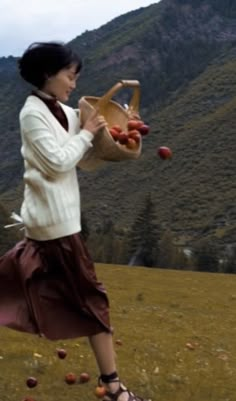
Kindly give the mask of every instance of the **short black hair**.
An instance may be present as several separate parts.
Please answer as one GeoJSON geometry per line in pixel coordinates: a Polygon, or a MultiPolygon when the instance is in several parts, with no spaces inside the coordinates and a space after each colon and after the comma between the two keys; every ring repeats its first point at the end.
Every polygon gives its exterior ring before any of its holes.
{"type": "Polygon", "coordinates": [[[42,88],[47,78],[57,74],[60,70],[68,68],[75,63],[76,67],[76,74],[82,69],[82,61],[77,53],[73,51],[70,46],[61,42],[34,42],[25,51],[20,59],[18,60],[18,64],[21,76],[26,81],[39,89],[42,88]]]}

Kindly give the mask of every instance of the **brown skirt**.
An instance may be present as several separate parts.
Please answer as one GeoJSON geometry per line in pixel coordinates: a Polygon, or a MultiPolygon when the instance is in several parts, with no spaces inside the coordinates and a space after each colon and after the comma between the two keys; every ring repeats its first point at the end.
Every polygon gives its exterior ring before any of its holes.
{"type": "Polygon", "coordinates": [[[37,241],[26,238],[0,258],[0,326],[5,326],[17,330],[41,335],[51,340],[63,339],[94,335],[104,331],[111,332],[109,317],[109,302],[104,287],[97,279],[93,263],[79,233],[59,239],[44,241],[37,241]]]}

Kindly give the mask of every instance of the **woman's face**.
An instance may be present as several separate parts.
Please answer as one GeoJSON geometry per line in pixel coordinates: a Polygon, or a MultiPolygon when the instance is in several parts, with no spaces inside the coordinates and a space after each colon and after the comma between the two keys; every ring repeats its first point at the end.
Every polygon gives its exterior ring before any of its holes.
{"type": "Polygon", "coordinates": [[[56,97],[59,101],[64,102],[68,100],[71,93],[76,87],[76,82],[78,78],[79,74],[80,73],[76,73],[76,65],[71,65],[70,67],[60,70],[57,74],[52,76],[48,78],[41,90],[50,95],[56,97]]]}

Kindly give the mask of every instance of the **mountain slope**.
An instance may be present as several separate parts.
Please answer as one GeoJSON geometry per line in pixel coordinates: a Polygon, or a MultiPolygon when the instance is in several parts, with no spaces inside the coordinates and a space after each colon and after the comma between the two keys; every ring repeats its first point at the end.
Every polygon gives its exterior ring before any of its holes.
{"type": "MultiPolygon", "coordinates": [[[[96,194],[96,205],[105,203],[110,206],[108,213],[121,224],[129,226],[138,203],[144,199],[147,193],[151,193],[156,205],[156,212],[160,222],[164,227],[168,227],[187,238],[193,238],[208,234],[218,237],[222,233],[226,238],[229,233],[232,241],[236,241],[235,231],[236,225],[236,209],[235,205],[236,189],[235,173],[236,169],[236,141],[235,137],[236,127],[235,113],[236,109],[236,89],[235,78],[236,58],[218,65],[213,64],[198,78],[192,82],[184,92],[178,95],[173,103],[158,113],[154,112],[150,117],[151,134],[145,139],[143,154],[139,162],[128,162],[118,166],[107,166],[103,173],[92,174],[90,179],[86,176],[82,186],[85,196],[84,207],[89,209],[91,192],[86,189],[93,184],[93,190],[96,194]],[[156,155],[156,148],[161,145],[171,146],[174,155],[172,160],[163,162],[156,155]]],[[[95,219],[95,212],[90,205],[91,220],[95,219]]],[[[97,219],[100,212],[98,205],[96,209],[97,219]]]]}
{"type": "MultiPolygon", "coordinates": [[[[236,241],[235,235],[236,221],[235,198],[236,192],[234,175],[236,170],[235,119],[236,95],[235,77],[236,57],[236,15],[234,2],[206,0],[197,1],[163,0],[159,3],[123,15],[100,28],[77,37],[71,43],[83,56],[85,65],[77,88],[70,102],[74,106],[81,95],[102,95],[120,79],[139,79],[142,87],[141,115],[151,125],[151,134],[144,140],[143,153],[139,161],[106,165],[95,173],[78,172],[82,191],[82,205],[94,230],[107,214],[117,226],[129,228],[147,194],[151,193],[156,205],[156,213],[163,229],[168,228],[173,230],[178,240],[190,242],[203,235],[213,236],[215,240],[229,243],[236,241]],[[156,156],[156,148],[161,145],[170,146],[175,154],[171,161],[163,162],[156,156]]],[[[17,74],[16,59],[9,57],[0,60],[0,79],[3,84],[0,95],[0,128],[1,148],[0,201],[10,209],[18,209],[21,202],[23,186],[21,180],[23,167],[19,152],[20,144],[18,125],[18,114],[29,88],[21,82],[17,74]]],[[[121,102],[127,102],[131,92],[124,91],[116,98],[121,102]]]]}

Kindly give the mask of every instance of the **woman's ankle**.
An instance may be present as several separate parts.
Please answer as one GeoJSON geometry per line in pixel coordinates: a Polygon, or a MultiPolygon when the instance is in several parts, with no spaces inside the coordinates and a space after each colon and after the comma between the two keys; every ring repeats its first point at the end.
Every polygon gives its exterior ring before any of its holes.
{"type": "Polygon", "coordinates": [[[101,373],[100,378],[101,381],[106,384],[110,383],[114,381],[119,381],[119,379],[118,375],[116,371],[113,372],[109,374],[105,374],[101,373]]]}
{"type": "Polygon", "coordinates": [[[116,371],[115,371],[108,375],[104,374],[100,374],[99,381],[109,392],[114,393],[118,390],[120,386],[120,382],[119,377],[116,371]]]}

